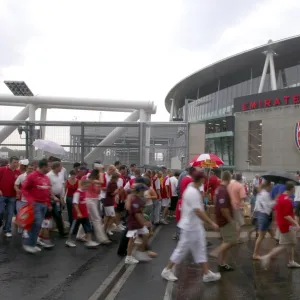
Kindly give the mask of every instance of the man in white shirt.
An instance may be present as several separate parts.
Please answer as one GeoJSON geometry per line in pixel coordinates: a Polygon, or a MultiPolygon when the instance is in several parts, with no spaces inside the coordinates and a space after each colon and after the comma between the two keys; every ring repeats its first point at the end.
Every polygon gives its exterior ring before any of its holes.
{"type": "Polygon", "coordinates": [[[62,209],[64,193],[64,179],[61,172],[62,168],[62,163],[58,161],[54,161],[51,166],[52,170],[46,175],[49,177],[51,185],[52,203],[52,212],[53,218],[56,223],[57,228],[59,232],[59,235],[62,237],[66,236],[64,229],[64,224],[62,216],[62,209]]]}
{"type": "Polygon", "coordinates": [[[208,267],[206,245],[205,230],[203,224],[205,222],[209,223],[216,231],[218,229],[218,225],[213,222],[206,214],[205,212],[201,194],[199,189],[201,185],[203,185],[206,177],[204,173],[200,171],[196,171],[193,175],[193,183],[189,185],[183,193],[183,197],[181,211],[181,218],[177,225],[181,231],[179,241],[176,248],[173,253],[167,266],[162,272],[162,277],[169,281],[176,281],[177,279],[173,273],[172,268],[183,260],[189,251],[191,252],[195,263],[202,264],[203,270],[203,281],[205,282],[218,281],[221,277],[220,273],[214,273],[210,271],[208,267]]]}
{"type": "Polygon", "coordinates": [[[179,172],[174,172],[174,175],[170,177],[169,181],[170,183],[170,189],[171,203],[169,208],[170,216],[174,216],[174,211],[175,213],[177,203],[178,201],[177,188],[178,182],[178,178],[180,174],[179,172]]]}

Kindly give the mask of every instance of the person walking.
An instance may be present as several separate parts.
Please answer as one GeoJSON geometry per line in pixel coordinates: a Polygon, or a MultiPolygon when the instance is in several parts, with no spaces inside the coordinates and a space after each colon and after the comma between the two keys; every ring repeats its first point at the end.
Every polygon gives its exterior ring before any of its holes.
{"type": "Polygon", "coordinates": [[[6,166],[0,167],[0,227],[2,227],[4,220],[4,216],[6,213],[6,217],[3,229],[4,236],[8,238],[12,237],[11,229],[12,225],[12,219],[15,211],[16,199],[15,181],[21,173],[18,169],[19,163],[19,158],[13,155],[9,160],[9,164],[6,166]]]}
{"type": "Polygon", "coordinates": [[[295,190],[295,184],[289,181],[286,184],[285,192],[279,195],[275,206],[276,216],[276,222],[280,233],[279,246],[274,248],[267,254],[261,257],[260,260],[263,268],[268,269],[272,258],[276,256],[283,251],[286,250],[288,254],[288,262],[287,267],[292,268],[300,268],[300,265],[294,261],[294,252],[297,241],[296,232],[300,231],[300,227],[298,223],[295,218],[294,213],[292,201],[290,196],[294,194],[295,190]]]}
{"type": "Polygon", "coordinates": [[[227,188],[231,180],[231,175],[229,171],[225,171],[222,176],[222,180],[219,186],[215,191],[215,207],[216,217],[217,223],[220,229],[221,236],[223,240],[222,244],[216,248],[211,252],[211,256],[219,258],[219,269],[221,272],[234,270],[232,266],[227,263],[227,256],[228,250],[234,246],[237,242],[237,230],[236,223],[233,217],[233,210],[227,188]]]}
{"type": "Polygon", "coordinates": [[[76,177],[76,172],[75,170],[71,170],[69,174],[70,175],[65,184],[65,195],[68,214],[68,219],[70,226],[71,227],[73,220],[73,196],[79,185],[79,181],[76,177]]]}
{"type": "Polygon", "coordinates": [[[52,210],[51,201],[50,203],[51,195],[51,185],[49,177],[46,175],[49,171],[49,162],[45,159],[43,159],[38,162],[38,169],[27,176],[22,186],[21,190],[29,205],[33,205],[34,213],[34,221],[31,228],[28,232],[28,238],[24,239],[23,247],[26,252],[31,253],[36,253],[42,250],[36,245],[39,233],[41,229],[42,223],[46,214],[47,210],[50,211],[52,210]]]}
{"type": "Polygon", "coordinates": [[[183,194],[182,201],[181,217],[178,226],[180,229],[180,234],[179,241],[176,248],[170,258],[168,265],[162,271],[161,276],[168,281],[174,281],[179,280],[172,271],[173,267],[181,262],[185,258],[187,253],[190,251],[196,264],[201,264],[203,269],[203,281],[205,282],[218,281],[221,277],[220,273],[214,273],[210,271],[207,258],[205,230],[203,224],[207,221],[216,231],[219,227],[205,213],[202,197],[199,189],[204,182],[206,177],[204,173],[200,171],[195,171],[193,175],[193,182],[188,186],[183,194]]]}
{"type": "Polygon", "coordinates": [[[254,211],[256,212],[257,220],[257,227],[259,234],[257,239],[255,245],[253,256],[253,260],[259,260],[259,252],[261,244],[267,232],[274,238],[274,231],[270,228],[272,221],[272,214],[273,206],[275,205],[275,201],[273,201],[271,197],[270,192],[272,188],[272,184],[269,180],[265,180],[261,187],[261,191],[258,194],[256,200],[254,211]]]}

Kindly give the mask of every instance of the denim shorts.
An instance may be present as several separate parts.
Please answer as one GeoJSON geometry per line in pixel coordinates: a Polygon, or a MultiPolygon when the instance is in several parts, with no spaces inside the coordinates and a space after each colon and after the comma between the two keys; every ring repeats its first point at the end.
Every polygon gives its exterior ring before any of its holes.
{"type": "Polygon", "coordinates": [[[265,213],[257,212],[257,227],[258,231],[265,231],[269,230],[270,226],[272,222],[271,216],[265,213]]]}

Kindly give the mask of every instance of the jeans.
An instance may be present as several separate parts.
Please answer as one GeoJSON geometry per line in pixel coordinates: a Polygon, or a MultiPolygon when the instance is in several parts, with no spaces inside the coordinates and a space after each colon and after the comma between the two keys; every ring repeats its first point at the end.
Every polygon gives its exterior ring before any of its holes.
{"type": "Polygon", "coordinates": [[[67,196],[66,198],[66,202],[68,215],[68,220],[71,228],[73,221],[73,197],[71,196],[67,196]]]}
{"type": "Polygon", "coordinates": [[[154,200],[153,203],[153,208],[152,221],[155,225],[156,224],[160,222],[160,214],[162,201],[160,200],[154,200]]]}
{"type": "Polygon", "coordinates": [[[29,232],[28,231],[29,237],[25,239],[24,240],[24,245],[35,247],[39,233],[41,229],[42,223],[48,208],[46,204],[36,202],[35,204],[34,202],[34,222],[29,232]]]}
{"type": "Polygon", "coordinates": [[[5,233],[11,232],[11,228],[12,220],[15,210],[15,208],[16,198],[14,197],[0,196],[0,228],[3,224],[3,220],[5,212],[6,211],[7,212],[5,224],[3,230],[4,234],[5,233]]]}
{"type": "Polygon", "coordinates": [[[53,202],[52,205],[52,215],[55,222],[60,236],[64,236],[65,234],[64,229],[64,225],[62,217],[61,204],[56,202],[53,202]]]}

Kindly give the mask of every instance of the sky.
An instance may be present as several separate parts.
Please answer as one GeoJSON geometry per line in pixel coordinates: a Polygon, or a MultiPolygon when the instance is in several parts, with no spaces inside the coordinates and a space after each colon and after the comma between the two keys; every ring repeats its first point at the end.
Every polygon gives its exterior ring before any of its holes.
{"type": "MultiPolygon", "coordinates": [[[[253,0],[249,1],[229,0],[99,0],[0,0],[0,93],[11,94],[2,81],[7,80],[24,80],[35,95],[68,96],[130,100],[152,100],[158,106],[157,114],[152,116],[153,121],[168,121],[168,114],[164,105],[164,100],[169,90],[179,81],[190,74],[214,62],[240,52],[265,43],[270,39],[276,40],[300,34],[299,20],[300,0],[253,0]]],[[[127,114],[121,113],[53,110],[48,111],[48,120],[65,120],[96,121],[123,120],[127,114]]],[[[0,120],[11,120],[21,108],[0,107],[0,120]]],[[[35,117],[39,118],[38,110],[35,117]]]]}

